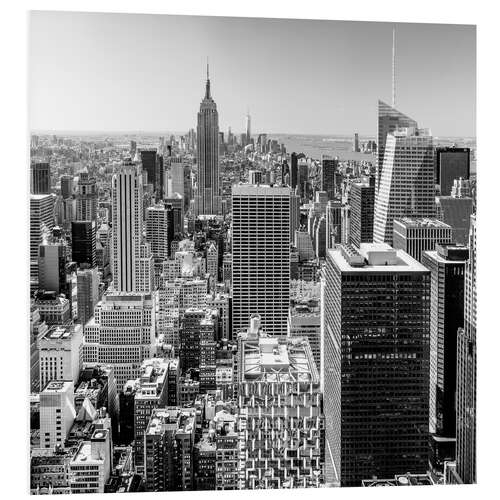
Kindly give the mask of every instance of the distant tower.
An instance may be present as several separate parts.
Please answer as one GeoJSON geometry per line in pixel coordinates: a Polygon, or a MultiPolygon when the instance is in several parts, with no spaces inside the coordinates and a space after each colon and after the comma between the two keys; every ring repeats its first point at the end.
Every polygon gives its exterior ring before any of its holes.
{"type": "Polygon", "coordinates": [[[38,163],[33,163],[31,167],[31,194],[50,194],[50,167],[48,162],[40,162],[38,163]]]}
{"type": "Polygon", "coordinates": [[[220,213],[219,176],[219,135],[218,114],[216,104],[212,98],[210,89],[209,68],[207,63],[207,73],[206,90],[204,98],[200,106],[200,110],[198,114],[197,137],[198,191],[195,200],[195,209],[196,215],[215,215],[220,213]]]}
{"type": "Polygon", "coordinates": [[[251,117],[249,113],[249,111],[247,111],[246,118],[246,144],[250,144],[251,134],[251,117]]]}

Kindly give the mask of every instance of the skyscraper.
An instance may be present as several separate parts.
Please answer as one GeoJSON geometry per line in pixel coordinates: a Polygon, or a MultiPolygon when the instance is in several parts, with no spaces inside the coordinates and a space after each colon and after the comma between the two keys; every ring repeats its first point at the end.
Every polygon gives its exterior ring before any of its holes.
{"type": "Polygon", "coordinates": [[[436,185],[439,185],[439,194],[445,196],[449,196],[455,180],[460,178],[469,179],[470,175],[470,148],[446,147],[437,147],[435,153],[435,173],[436,185]]]}
{"type": "Polygon", "coordinates": [[[47,194],[32,195],[30,197],[30,281],[36,284],[38,280],[38,268],[39,246],[43,241],[47,241],[51,231],[54,226],[54,203],[55,199],[53,195],[47,194]]]}
{"type": "MultiPolygon", "coordinates": [[[[39,245],[38,272],[38,287],[43,290],[50,291],[54,291],[58,294],[63,293],[67,294],[67,289],[66,266],[68,250],[66,243],[63,241],[46,241],[39,245]]],[[[71,300],[71,296],[66,298],[71,300]]]]}
{"type": "Polygon", "coordinates": [[[96,220],[89,220],[87,221],[73,221],[71,224],[72,235],[71,233],[72,243],[72,261],[76,262],[78,266],[85,264],[92,268],[97,265],[96,252],[96,220]]]}
{"type": "Polygon", "coordinates": [[[433,439],[433,449],[437,451],[433,455],[433,462],[441,468],[443,466],[441,456],[449,460],[454,460],[454,440],[456,436],[456,409],[455,405],[457,350],[457,330],[464,326],[464,278],[465,262],[468,257],[468,251],[467,247],[450,244],[437,245],[436,250],[424,251],[420,262],[431,271],[430,369],[430,429],[433,439]],[[444,447],[446,443],[448,449],[439,450],[444,447]]]}
{"type": "Polygon", "coordinates": [[[77,185],[76,206],[76,220],[83,221],[95,220],[97,217],[97,200],[98,196],[96,180],[94,177],[90,177],[87,170],[84,170],[79,173],[79,177],[77,185]]]}
{"type": "Polygon", "coordinates": [[[50,194],[50,166],[48,162],[38,162],[32,164],[31,169],[31,194],[50,194]]]}
{"type": "Polygon", "coordinates": [[[375,190],[375,177],[371,176],[368,181],[356,182],[352,183],[350,194],[351,217],[350,232],[351,242],[353,246],[358,247],[362,243],[368,243],[373,241],[373,228],[374,212],[375,190]]]}
{"type": "Polygon", "coordinates": [[[392,245],[393,239],[393,222],[395,218],[404,216],[433,217],[435,210],[433,152],[433,140],[428,129],[404,128],[395,131],[387,136],[382,173],[380,179],[379,187],[375,197],[374,242],[385,242],[392,245]]]}
{"type": "Polygon", "coordinates": [[[72,175],[62,175],[60,179],[61,193],[61,195],[64,200],[69,198],[72,196],[73,192],[73,179],[74,179],[72,175]]]}
{"type": "Polygon", "coordinates": [[[211,97],[209,73],[207,64],[207,76],[205,96],[200,106],[200,110],[198,114],[197,135],[197,164],[198,168],[197,191],[195,203],[195,207],[196,215],[215,215],[220,213],[219,172],[219,149],[218,145],[219,135],[218,114],[215,101],[211,97]]]}
{"type": "Polygon", "coordinates": [[[385,151],[387,136],[391,133],[400,128],[414,127],[418,126],[416,121],[402,113],[393,107],[380,100],[378,102],[378,148],[377,171],[377,184],[376,189],[378,191],[384,160],[385,151]]]}
{"type": "Polygon", "coordinates": [[[146,208],[146,239],[151,246],[151,250],[153,258],[162,260],[168,258],[169,254],[169,229],[173,230],[173,227],[169,228],[169,214],[166,208],[163,204],[160,204],[146,208]]]}
{"type": "Polygon", "coordinates": [[[150,292],[153,277],[152,262],[149,246],[142,242],[143,191],[142,186],[142,176],[132,162],[124,164],[119,172],[114,175],[112,181],[112,250],[111,254],[114,291],[125,291],[150,292]]]}
{"type": "Polygon", "coordinates": [[[393,229],[393,248],[403,250],[415,259],[422,263],[423,251],[431,251],[435,250],[437,244],[448,244],[453,241],[452,234],[452,228],[447,224],[437,219],[423,218],[402,217],[394,220],[393,229]]]}
{"type": "Polygon", "coordinates": [[[85,325],[94,313],[94,309],[98,302],[99,296],[99,276],[97,267],[80,269],[77,272],[77,298],[78,318],[78,322],[85,325]]]}
{"type": "Polygon", "coordinates": [[[327,155],[322,155],[321,178],[320,190],[326,192],[329,200],[333,200],[335,197],[335,173],[338,167],[338,160],[331,157],[327,155]]]}
{"type": "Polygon", "coordinates": [[[326,431],[326,483],[360,487],[362,479],[376,477],[390,477],[400,473],[425,473],[428,465],[429,385],[429,310],[430,274],[427,269],[404,252],[394,250],[386,244],[361,243],[359,250],[344,245],[328,251],[322,298],[322,378],[326,431]]]}
{"type": "Polygon", "coordinates": [[[457,342],[457,378],[456,397],[457,419],[456,471],[461,480],[467,484],[476,483],[476,358],[477,354],[476,347],[476,256],[477,249],[476,236],[476,218],[475,213],[471,218],[471,227],[469,237],[469,257],[465,267],[464,329],[458,329],[457,342]]]}
{"type": "Polygon", "coordinates": [[[290,287],[290,202],[291,190],[287,187],[272,187],[264,185],[235,185],[232,189],[232,205],[233,209],[232,232],[233,332],[237,332],[247,326],[250,316],[255,313],[261,314],[263,326],[269,334],[286,334],[290,287]]]}
{"type": "Polygon", "coordinates": [[[246,138],[246,144],[250,144],[251,138],[251,117],[249,113],[249,111],[247,111],[245,122],[246,138]]]}

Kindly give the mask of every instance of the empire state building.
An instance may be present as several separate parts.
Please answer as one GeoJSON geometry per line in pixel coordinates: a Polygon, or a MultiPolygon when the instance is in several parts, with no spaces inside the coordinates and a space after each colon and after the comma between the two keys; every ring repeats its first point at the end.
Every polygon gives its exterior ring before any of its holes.
{"type": "Polygon", "coordinates": [[[219,189],[219,160],[218,156],[219,148],[219,137],[218,114],[216,104],[211,96],[210,89],[209,69],[207,64],[207,76],[205,96],[200,106],[200,110],[198,114],[197,129],[197,155],[198,171],[197,190],[195,198],[195,209],[196,215],[218,215],[221,207],[219,189]]]}

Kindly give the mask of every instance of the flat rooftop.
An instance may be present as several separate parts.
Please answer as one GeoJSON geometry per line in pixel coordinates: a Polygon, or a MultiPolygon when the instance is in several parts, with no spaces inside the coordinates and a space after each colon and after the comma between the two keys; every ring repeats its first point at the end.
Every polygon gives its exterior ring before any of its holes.
{"type": "Polygon", "coordinates": [[[385,243],[361,243],[359,250],[351,246],[341,245],[333,249],[329,249],[327,253],[334,262],[341,272],[350,273],[370,273],[413,272],[429,272],[426,267],[402,250],[396,250],[385,243]]]}
{"type": "Polygon", "coordinates": [[[41,339],[54,340],[67,340],[72,338],[75,333],[79,333],[81,330],[81,325],[77,324],[73,325],[65,325],[67,326],[60,325],[52,327],[41,339]]]}
{"type": "Polygon", "coordinates": [[[73,387],[73,382],[71,381],[50,381],[45,387],[42,392],[41,394],[54,393],[63,393],[73,387]]]}
{"type": "Polygon", "coordinates": [[[311,349],[308,341],[301,338],[294,339],[283,337],[260,337],[256,339],[243,342],[243,349],[242,358],[243,362],[242,371],[242,381],[246,381],[285,382],[297,381],[302,382],[319,382],[318,372],[313,360],[311,349]]]}
{"type": "Polygon", "coordinates": [[[264,184],[241,184],[237,185],[233,185],[232,190],[232,194],[238,196],[287,196],[292,194],[292,190],[290,187],[276,186],[272,186],[264,184]]]}
{"type": "Polygon", "coordinates": [[[440,220],[435,218],[421,218],[405,217],[402,217],[394,219],[394,225],[400,224],[404,225],[409,228],[445,228],[450,228],[452,227],[440,220]]]}

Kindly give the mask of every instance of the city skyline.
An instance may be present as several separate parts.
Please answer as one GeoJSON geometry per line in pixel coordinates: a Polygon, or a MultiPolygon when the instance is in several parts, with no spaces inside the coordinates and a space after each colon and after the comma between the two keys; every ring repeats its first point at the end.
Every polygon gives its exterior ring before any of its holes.
{"type": "Polygon", "coordinates": [[[255,133],[321,135],[350,135],[356,131],[364,137],[375,133],[377,98],[391,102],[392,84],[392,30],[396,29],[396,107],[406,114],[417,115],[423,126],[431,127],[434,136],[475,137],[475,71],[468,70],[475,67],[475,26],[455,25],[237,18],[101,13],[31,12],[29,124],[33,131],[119,133],[177,131],[195,128],[196,106],[208,56],[210,60],[212,91],[220,112],[220,130],[245,131],[245,116],[249,108],[255,133]],[[68,43],[56,44],[57,39],[63,39],[68,43]],[[191,33],[189,38],[180,38],[186,32],[191,33]],[[170,72],[169,60],[175,61],[170,72]],[[454,105],[459,98],[462,106],[454,105]]]}

